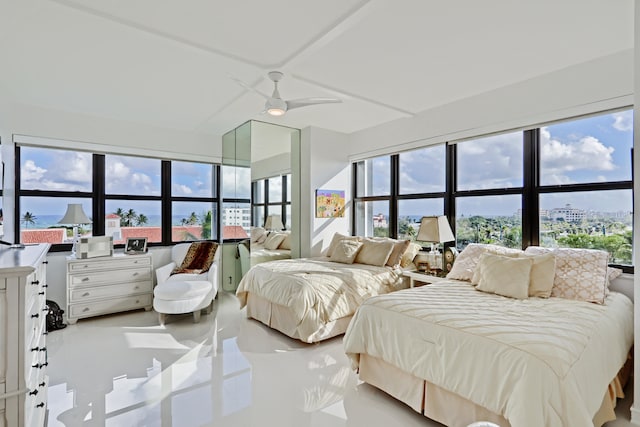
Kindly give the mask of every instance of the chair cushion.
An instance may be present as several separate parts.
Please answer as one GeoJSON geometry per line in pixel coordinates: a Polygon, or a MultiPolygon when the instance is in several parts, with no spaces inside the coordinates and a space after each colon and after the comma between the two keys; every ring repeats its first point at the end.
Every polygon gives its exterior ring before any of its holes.
{"type": "Polygon", "coordinates": [[[213,285],[209,282],[205,281],[170,281],[157,285],[154,290],[154,297],[165,300],[188,300],[200,296],[204,296],[211,291],[213,285]]]}
{"type": "Polygon", "coordinates": [[[192,242],[181,265],[175,268],[171,273],[172,275],[181,273],[196,274],[207,272],[212,265],[218,245],[216,242],[204,241],[199,242],[192,242]]]}

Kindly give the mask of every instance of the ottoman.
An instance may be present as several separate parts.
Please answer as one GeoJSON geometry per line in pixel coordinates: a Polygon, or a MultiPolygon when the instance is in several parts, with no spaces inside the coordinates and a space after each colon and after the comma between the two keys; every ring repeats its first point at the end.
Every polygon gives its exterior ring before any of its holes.
{"type": "Polygon", "coordinates": [[[212,283],[207,281],[168,281],[155,286],[154,293],[153,307],[155,311],[159,313],[159,323],[164,326],[167,314],[176,314],[193,313],[194,324],[200,321],[201,310],[206,309],[206,314],[210,313],[212,308],[214,292],[212,283]]]}

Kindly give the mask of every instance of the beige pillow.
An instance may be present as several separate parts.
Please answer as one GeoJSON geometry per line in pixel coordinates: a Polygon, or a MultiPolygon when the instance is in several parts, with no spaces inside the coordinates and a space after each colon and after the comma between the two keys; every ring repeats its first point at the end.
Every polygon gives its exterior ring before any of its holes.
{"type": "Polygon", "coordinates": [[[269,235],[265,241],[264,244],[265,249],[274,250],[278,248],[284,239],[285,239],[286,235],[282,233],[273,232],[269,234],[269,235]]]}
{"type": "Polygon", "coordinates": [[[556,248],[552,249],[535,246],[530,246],[525,250],[525,254],[542,254],[552,252],[556,255],[556,265],[553,286],[551,296],[603,304],[606,296],[608,281],[608,262],[609,254],[604,251],[590,249],[570,248],[556,248]]]}
{"type": "Polygon", "coordinates": [[[549,253],[541,255],[536,255],[524,254],[525,257],[530,257],[533,261],[530,274],[529,295],[531,297],[535,297],[548,298],[551,294],[554,282],[556,263],[556,259],[554,253],[549,253]]]}
{"type": "Polygon", "coordinates": [[[401,258],[400,267],[405,268],[410,267],[413,262],[413,260],[418,253],[422,248],[421,244],[414,243],[410,243],[409,246],[404,253],[401,258]]]}
{"type": "Polygon", "coordinates": [[[290,233],[282,233],[286,236],[285,237],[278,247],[279,249],[283,249],[290,250],[291,248],[291,244],[290,233]]]}
{"type": "Polygon", "coordinates": [[[446,277],[452,279],[471,281],[473,278],[473,273],[481,255],[488,250],[491,250],[495,253],[502,255],[517,253],[518,254],[522,252],[521,250],[509,248],[491,244],[485,244],[471,243],[457,256],[451,270],[446,277]]]}
{"type": "Polygon", "coordinates": [[[479,278],[477,288],[478,290],[513,298],[522,299],[528,298],[531,269],[533,264],[533,259],[528,257],[511,257],[485,253],[481,255],[476,268],[479,272],[479,278]]]}
{"type": "Polygon", "coordinates": [[[359,251],[362,246],[362,243],[356,240],[347,239],[343,239],[338,242],[335,247],[330,257],[331,261],[349,264],[353,263],[359,251]]]}
{"type": "Polygon", "coordinates": [[[410,240],[403,240],[399,241],[395,241],[393,249],[385,265],[395,268],[399,267],[403,256],[410,246],[411,242],[410,240]]]}
{"type": "Polygon", "coordinates": [[[331,242],[327,249],[326,253],[324,254],[328,257],[331,257],[333,251],[338,243],[339,242],[344,239],[355,241],[359,241],[362,239],[358,236],[349,236],[341,234],[336,232],[333,237],[331,242]]]}
{"type": "Polygon", "coordinates": [[[253,243],[257,243],[259,239],[263,238],[263,236],[266,240],[267,231],[264,228],[260,227],[252,227],[250,231],[250,242],[253,243]]]}
{"type": "Polygon", "coordinates": [[[385,265],[389,257],[394,249],[395,243],[392,241],[364,239],[361,249],[360,249],[354,262],[356,263],[372,265],[381,267],[385,265]]]}

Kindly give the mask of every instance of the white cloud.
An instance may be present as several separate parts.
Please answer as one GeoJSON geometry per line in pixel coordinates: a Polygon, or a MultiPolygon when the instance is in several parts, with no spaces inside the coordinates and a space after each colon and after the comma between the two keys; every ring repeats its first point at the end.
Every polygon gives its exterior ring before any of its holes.
{"type": "Polygon", "coordinates": [[[633,127],[633,119],[632,112],[631,110],[622,112],[612,114],[614,121],[613,126],[616,130],[625,132],[628,131],[632,131],[633,127]]]}
{"type": "Polygon", "coordinates": [[[481,189],[517,187],[522,186],[523,153],[522,132],[516,132],[463,142],[458,145],[458,185],[463,189],[481,189]]]}
{"type": "Polygon", "coordinates": [[[130,169],[123,163],[118,161],[112,162],[107,162],[107,176],[111,179],[120,179],[128,177],[130,173],[130,169]]]}
{"type": "Polygon", "coordinates": [[[25,181],[30,182],[36,182],[42,178],[47,171],[47,169],[37,166],[33,160],[26,160],[21,168],[21,179],[24,184],[25,181]]]}
{"type": "Polygon", "coordinates": [[[564,142],[552,137],[548,128],[544,127],[540,129],[542,168],[541,173],[545,183],[564,184],[574,182],[567,174],[572,172],[583,171],[611,171],[617,168],[611,154],[616,150],[611,146],[606,146],[599,140],[591,135],[564,142]]]}
{"type": "Polygon", "coordinates": [[[184,195],[191,195],[193,192],[191,188],[185,185],[181,184],[174,184],[172,193],[175,195],[183,196],[184,195]]]}

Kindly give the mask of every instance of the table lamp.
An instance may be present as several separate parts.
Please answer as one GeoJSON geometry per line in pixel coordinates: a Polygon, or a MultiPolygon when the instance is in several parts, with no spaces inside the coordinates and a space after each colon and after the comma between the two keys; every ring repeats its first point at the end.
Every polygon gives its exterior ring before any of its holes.
{"type": "MultiPolygon", "coordinates": [[[[436,254],[437,250],[434,243],[440,244],[446,242],[454,241],[455,237],[452,231],[446,216],[442,215],[443,216],[426,216],[422,217],[418,233],[416,237],[416,241],[421,241],[431,243],[431,250],[432,254],[436,254]]],[[[444,264],[441,266],[444,270],[444,264]]]]}
{"type": "Polygon", "coordinates": [[[72,225],[73,227],[73,234],[72,255],[76,255],[76,247],[78,239],[78,227],[83,224],[91,224],[92,222],[87,216],[84,212],[81,204],[68,204],[66,213],[62,219],[57,223],[61,224],[72,225]]]}
{"type": "Polygon", "coordinates": [[[284,226],[281,219],[280,215],[273,214],[275,215],[268,215],[265,221],[264,229],[271,231],[274,230],[280,230],[284,229],[284,226]]]}

